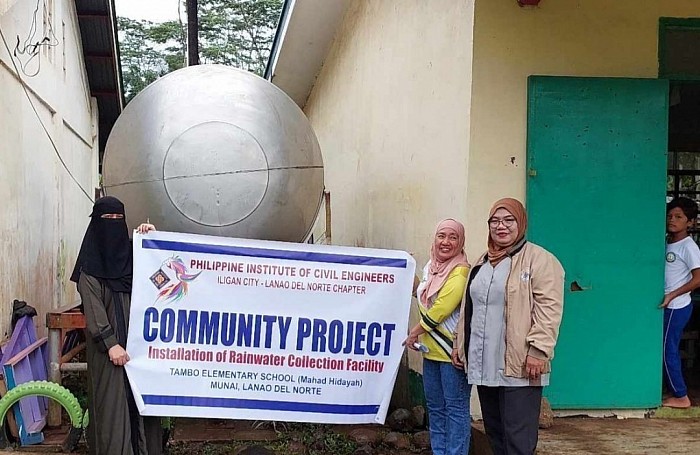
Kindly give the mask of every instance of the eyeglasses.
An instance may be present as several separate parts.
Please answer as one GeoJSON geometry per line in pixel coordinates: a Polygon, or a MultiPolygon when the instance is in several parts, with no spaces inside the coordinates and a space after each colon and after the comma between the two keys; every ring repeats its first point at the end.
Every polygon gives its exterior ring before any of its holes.
{"type": "Polygon", "coordinates": [[[513,217],[509,217],[507,218],[500,219],[496,218],[492,218],[488,220],[488,225],[492,228],[496,228],[502,223],[504,227],[509,228],[513,226],[517,220],[513,217]]]}

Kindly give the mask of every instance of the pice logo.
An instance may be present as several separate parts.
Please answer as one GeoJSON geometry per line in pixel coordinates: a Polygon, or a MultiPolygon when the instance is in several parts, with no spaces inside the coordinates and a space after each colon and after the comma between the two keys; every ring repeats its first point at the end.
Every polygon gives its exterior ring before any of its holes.
{"type": "Polygon", "coordinates": [[[155,303],[162,301],[167,303],[177,302],[187,295],[189,284],[197,278],[202,272],[195,274],[191,274],[182,260],[179,256],[172,256],[164,261],[160,269],[149,278],[156,288],[160,290],[155,303]],[[175,274],[175,281],[171,283],[171,279],[163,269],[165,266],[175,274]]]}

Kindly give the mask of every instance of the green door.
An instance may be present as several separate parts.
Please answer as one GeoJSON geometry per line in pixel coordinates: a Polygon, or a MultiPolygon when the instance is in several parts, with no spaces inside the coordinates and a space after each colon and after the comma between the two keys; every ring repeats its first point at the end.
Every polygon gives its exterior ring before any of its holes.
{"type": "Polygon", "coordinates": [[[527,204],[530,225],[528,238],[553,252],[561,260],[566,272],[564,314],[549,387],[545,391],[553,407],[561,409],[645,408],[658,406],[661,397],[662,311],[656,308],[663,296],[666,171],[668,106],[668,83],[664,80],[605,78],[537,77],[529,78],[527,151],[528,155],[527,204]]]}

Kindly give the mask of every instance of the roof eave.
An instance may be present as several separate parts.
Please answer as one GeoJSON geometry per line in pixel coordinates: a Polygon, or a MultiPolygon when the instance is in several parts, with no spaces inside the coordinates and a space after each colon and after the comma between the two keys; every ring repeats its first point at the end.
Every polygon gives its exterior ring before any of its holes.
{"type": "Polygon", "coordinates": [[[118,45],[116,8],[114,0],[76,0],[75,4],[77,17],[81,35],[83,56],[89,83],[90,95],[97,98],[100,130],[99,139],[100,158],[102,156],[108,136],[117,118],[123,109],[125,104],[118,45]]]}
{"type": "Polygon", "coordinates": [[[337,30],[341,24],[351,0],[285,0],[282,12],[264,76],[284,91],[303,109],[332,44],[337,30]]]}

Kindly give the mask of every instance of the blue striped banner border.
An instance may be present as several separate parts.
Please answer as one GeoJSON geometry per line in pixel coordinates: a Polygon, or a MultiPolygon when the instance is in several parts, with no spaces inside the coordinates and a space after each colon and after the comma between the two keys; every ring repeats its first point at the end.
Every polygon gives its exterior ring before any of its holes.
{"type": "Polygon", "coordinates": [[[347,255],[310,252],[266,249],[236,246],[203,244],[171,241],[147,239],[142,239],[142,248],[150,249],[224,255],[301,261],[383,267],[402,268],[407,268],[407,259],[347,255]]]}
{"type": "Polygon", "coordinates": [[[158,395],[142,395],[143,402],[148,405],[223,408],[282,411],[330,414],[365,415],[374,415],[378,413],[379,405],[347,405],[292,402],[228,398],[158,395]]]}

